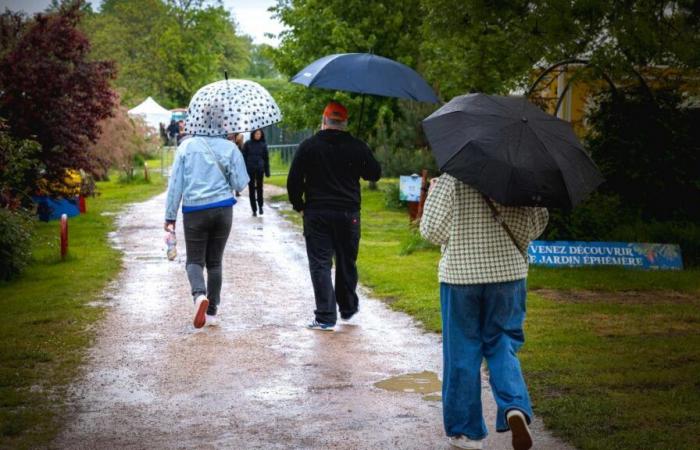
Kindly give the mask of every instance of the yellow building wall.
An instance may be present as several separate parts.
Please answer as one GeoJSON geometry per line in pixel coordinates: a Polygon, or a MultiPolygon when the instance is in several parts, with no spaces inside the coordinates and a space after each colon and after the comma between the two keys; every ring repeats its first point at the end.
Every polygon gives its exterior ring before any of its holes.
{"type": "MultiPolygon", "coordinates": [[[[562,119],[571,122],[575,132],[581,138],[585,137],[588,128],[585,119],[591,96],[601,90],[610,89],[608,83],[603,80],[591,80],[584,77],[573,79],[583,67],[579,66],[561,67],[546,76],[538,85],[538,89],[533,96],[533,101],[545,103],[545,108],[550,114],[554,114],[557,102],[566,85],[571,84],[557,114],[562,119]]],[[[651,67],[642,71],[642,75],[645,81],[652,89],[678,82],[678,88],[695,96],[700,96],[700,71],[681,71],[673,68],[651,67]]],[[[639,80],[634,78],[623,80],[615,80],[615,84],[619,88],[632,84],[639,84],[639,80]]]]}

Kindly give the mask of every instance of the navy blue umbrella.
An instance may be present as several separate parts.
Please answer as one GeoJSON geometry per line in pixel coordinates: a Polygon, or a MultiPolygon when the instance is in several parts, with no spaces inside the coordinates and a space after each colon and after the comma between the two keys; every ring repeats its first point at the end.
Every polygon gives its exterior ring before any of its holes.
{"type": "Polygon", "coordinates": [[[346,53],[326,56],[311,63],[294,76],[290,81],[310,87],[315,87],[382,96],[402,98],[425,102],[438,103],[439,99],[429,85],[416,71],[405,65],[387,58],[367,53],[346,53]]]}
{"type": "Polygon", "coordinates": [[[360,133],[364,106],[364,94],[402,98],[431,103],[439,103],[439,99],[429,85],[416,71],[405,65],[390,59],[372,54],[364,53],[345,53],[325,56],[311,63],[294,76],[290,81],[309,87],[317,87],[363,94],[358,125],[358,134],[360,133]]]}

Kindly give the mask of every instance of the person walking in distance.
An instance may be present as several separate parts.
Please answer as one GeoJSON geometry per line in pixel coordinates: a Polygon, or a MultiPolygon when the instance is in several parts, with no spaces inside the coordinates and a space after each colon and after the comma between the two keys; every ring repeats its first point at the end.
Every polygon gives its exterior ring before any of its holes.
{"type": "Polygon", "coordinates": [[[487,432],[482,414],[481,395],[481,364],[484,357],[488,363],[490,385],[497,404],[496,430],[500,432],[511,430],[513,446],[516,450],[526,450],[532,447],[532,437],[528,428],[533,413],[529,396],[516,353],[524,343],[523,323],[525,318],[526,280],[528,269],[527,249],[530,241],[538,237],[544,230],[548,220],[548,213],[545,208],[501,206],[475,189],[448,174],[444,174],[432,181],[420,224],[420,232],[425,239],[442,246],[439,272],[443,343],[443,414],[445,431],[452,446],[468,449],[481,449],[487,432]]]}
{"type": "Polygon", "coordinates": [[[253,216],[263,215],[263,175],[270,177],[269,154],[263,131],[257,128],[251,135],[251,139],[245,142],[242,151],[246,164],[250,181],[248,186],[249,190],[249,198],[253,216]]]}
{"type": "Polygon", "coordinates": [[[356,264],[360,238],[360,178],[370,181],[377,181],[381,176],[381,168],[367,145],[347,132],[348,110],[339,102],[330,102],[323,111],[321,131],[300,144],[290,167],[287,184],[290,201],[294,209],[302,214],[307,252],[316,305],[315,317],[307,326],[313,330],[333,331],[337,320],[337,308],[343,320],[348,320],[358,311],[359,303],[356,288],[358,280],[356,264]],[[331,279],[331,267],[334,256],[336,265],[334,286],[331,279]]]}

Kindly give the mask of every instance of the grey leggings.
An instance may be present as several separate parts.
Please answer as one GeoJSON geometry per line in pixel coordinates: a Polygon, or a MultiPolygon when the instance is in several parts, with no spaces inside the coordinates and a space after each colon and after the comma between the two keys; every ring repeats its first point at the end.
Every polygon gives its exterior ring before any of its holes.
{"type": "Polygon", "coordinates": [[[206,295],[209,300],[208,314],[215,315],[219,306],[222,281],[222,260],[225,247],[232,226],[232,207],[218,207],[183,214],[183,221],[187,254],[186,269],[192,292],[193,299],[202,294],[206,295]],[[204,274],[204,266],[207,270],[207,280],[205,285],[204,274]]]}

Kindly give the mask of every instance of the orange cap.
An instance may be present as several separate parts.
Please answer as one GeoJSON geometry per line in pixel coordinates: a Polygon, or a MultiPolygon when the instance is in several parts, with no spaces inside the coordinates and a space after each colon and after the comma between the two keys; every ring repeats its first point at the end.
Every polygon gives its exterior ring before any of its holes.
{"type": "Polygon", "coordinates": [[[335,101],[330,101],[323,111],[323,116],[332,120],[343,122],[348,119],[348,113],[346,108],[340,103],[335,101]]]}

